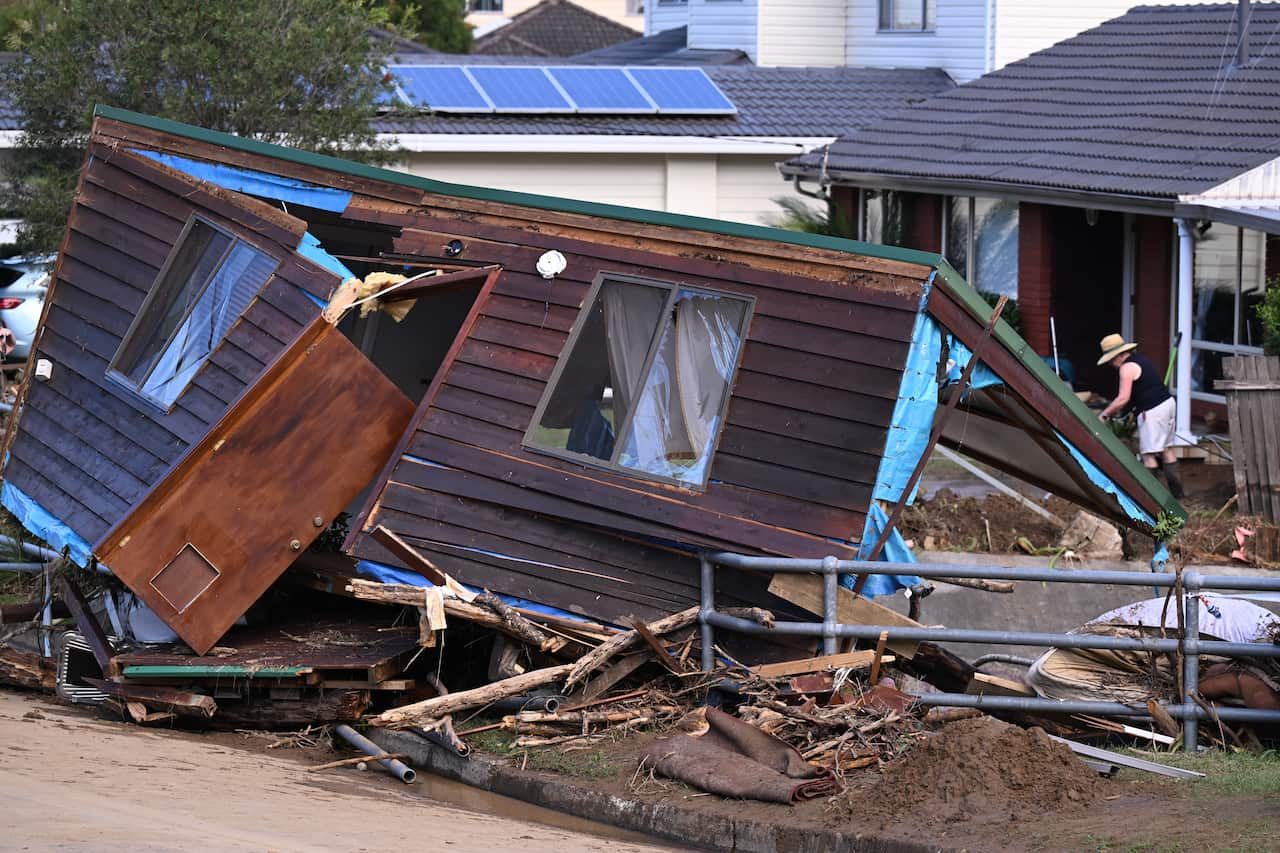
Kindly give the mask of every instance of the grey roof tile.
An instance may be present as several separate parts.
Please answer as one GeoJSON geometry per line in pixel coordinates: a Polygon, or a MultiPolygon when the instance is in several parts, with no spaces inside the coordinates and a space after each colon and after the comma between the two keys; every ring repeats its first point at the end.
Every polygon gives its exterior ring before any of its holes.
{"type": "MultiPolygon", "coordinates": [[[[1280,3],[1253,4],[1251,61],[1241,68],[1231,68],[1237,3],[1211,5],[1142,7],[959,87],[941,93],[843,137],[831,146],[826,165],[831,178],[877,176],[998,183],[1039,188],[1162,198],[1203,190],[1280,155],[1280,3]]],[[[785,171],[815,175],[821,170],[821,152],[812,152],[788,162],[785,171]]]]}

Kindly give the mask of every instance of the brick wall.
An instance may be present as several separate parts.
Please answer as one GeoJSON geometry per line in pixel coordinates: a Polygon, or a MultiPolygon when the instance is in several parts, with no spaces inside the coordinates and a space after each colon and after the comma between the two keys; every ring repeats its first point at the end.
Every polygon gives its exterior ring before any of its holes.
{"type": "Polygon", "coordinates": [[[1037,353],[1044,355],[1050,353],[1050,317],[1052,310],[1051,300],[1054,274],[1054,247],[1052,227],[1052,209],[1043,205],[1023,202],[1019,205],[1018,300],[1022,321],[1024,337],[1037,353]]]}

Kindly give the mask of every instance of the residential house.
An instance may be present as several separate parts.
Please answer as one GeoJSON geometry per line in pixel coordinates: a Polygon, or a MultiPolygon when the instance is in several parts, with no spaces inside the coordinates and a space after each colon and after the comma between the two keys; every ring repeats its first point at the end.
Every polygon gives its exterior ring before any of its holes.
{"type": "Polygon", "coordinates": [[[862,66],[904,68],[936,67],[945,71],[958,82],[966,82],[1070,36],[1128,9],[1132,0],[1078,0],[1072,3],[1047,3],[1040,0],[776,0],[651,0],[645,7],[645,34],[652,35],[678,27],[688,27],[687,47],[697,49],[741,49],[757,64],[769,66],[862,66]]]}
{"type": "Polygon", "coordinates": [[[540,0],[542,1],[517,14],[508,23],[475,37],[470,53],[514,56],[567,57],[636,39],[637,31],[570,0],[540,0]]]}
{"type": "MultiPolygon", "coordinates": [[[[1009,468],[1028,464],[1068,499],[1149,533],[1177,504],[938,255],[762,227],[440,182],[102,107],[97,113],[33,358],[5,435],[2,502],[29,530],[84,565],[105,566],[202,655],[345,508],[354,514],[340,573],[423,584],[443,570],[459,582],[614,623],[682,611],[699,602],[700,551],[807,557],[853,556],[885,536],[886,514],[910,499],[932,425],[967,388],[942,381],[951,365],[990,364],[1003,384],[974,380],[967,396],[999,406],[1032,430],[1009,468]],[[357,302],[384,322],[356,318],[357,302]],[[374,279],[374,273],[414,273],[409,279],[374,279]]],[[[795,613],[759,573],[722,579],[718,600],[795,613]]]]}
{"type": "MultiPolygon", "coordinates": [[[[502,27],[521,14],[540,4],[540,0],[466,0],[466,21],[474,27],[475,37],[481,38],[502,27]]],[[[577,5],[639,33],[644,25],[644,0],[575,0],[577,5]]]]}
{"type": "Polygon", "coordinates": [[[1254,311],[1280,267],[1277,161],[1280,144],[1280,51],[1270,38],[1280,27],[1280,4],[1256,4],[1242,28],[1241,5],[1233,4],[1143,7],[924,102],[785,165],[785,174],[825,188],[833,202],[851,216],[863,238],[943,252],[977,288],[1018,296],[1025,338],[1041,354],[1057,353],[1074,363],[1076,386],[1111,393],[1115,387],[1114,371],[1095,365],[1099,338],[1114,330],[1139,341],[1145,352],[1162,366],[1178,346],[1174,383],[1179,401],[1179,434],[1188,436],[1192,412],[1215,419],[1224,413],[1214,386],[1223,355],[1259,353],[1263,335],[1254,311]]]}
{"type": "MultiPolygon", "coordinates": [[[[546,75],[575,75],[573,62],[565,74],[543,60],[438,55],[407,57],[390,71],[405,79],[403,101],[377,123],[377,130],[405,152],[398,167],[414,176],[760,224],[780,216],[777,197],[809,200],[778,180],[777,165],[905,105],[953,86],[943,72],[928,69],[774,68],[736,65],[681,69],[661,75],[696,87],[714,101],[715,110],[666,103],[660,108],[644,102],[616,108],[572,106],[554,90],[546,75]],[[470,104],[441,104],[453,79],[473,92],[471,79],[502,77],[504,72],[477,68],[499,64],[523,66],[504,74],[547,90],[547,100],[533,103],[478,98],[470,104]],[[467,71],[445,72],[442,62],[467,71]]],[[[590,60],[592,74],[618,79],[624,89],[631,90],[629,65],[602,67],[590,60]]]]}

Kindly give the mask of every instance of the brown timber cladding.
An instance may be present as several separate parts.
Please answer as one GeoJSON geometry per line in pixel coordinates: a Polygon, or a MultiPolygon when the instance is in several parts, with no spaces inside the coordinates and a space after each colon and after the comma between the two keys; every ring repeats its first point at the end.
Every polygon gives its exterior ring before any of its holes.
{"type": "MultiPolygon", "coordinates": [[[[861,533],[901,378],[923,281],[865,268],[805,276],[814,266],[803,258],[766,258],[747,264],[732,249],[691,244],[686,233],[652,227],[640,238],[608,219],[555,227],[544,212],[507,207],[490,215],[456,211],[456,204],[430,199],[415,209],[351,205],[345,217],[403,225],[395,250],[400,255],[440,256],[454,238],[464,243],[460,261],[504,267],[493,289],[483,294],[454,359],[443,366],[439,388],[420,406],[415,434],[380,492],[375,509],[360,528],[385,525],[464,581],[610,618],[671,612],[697,602],[697,562],[687,550],[669,544],[799,556],[854,555],[831,540],[856,540],[861,533]],[[752,296],[755,307],[707,489],[700,493],[593,468],[524,449],[522,439],[593,280],[604,271],[752,296]],[[550,282],[533,272],[537,258],[550,248],[566,254],[568,269],[550,282]]],[[[724,593],[730,601],[773,604],[759,579],[736,577],[724,593]]],[[[354,552],[367,559],[398,562],[369,537],[357,537],[354,552]]]]}
{"type": "Polygon", "coordinates": [[[306,223],[247,197],[224,193],[138,155],[101,143],[92,145],[64,239],[62,258],[47,296],[44,321],[31,358],[48,358],[54,366],[50,381],[30,383],[5,476],[91,544],[117,523],[214,424],[321,309],[303,291],[325,300],[338,278],[293,254],[306,223]],[[267,284],[167,414],[106,377],[107,367],[190,216],[196,213],[283,261],[267,284]]]}

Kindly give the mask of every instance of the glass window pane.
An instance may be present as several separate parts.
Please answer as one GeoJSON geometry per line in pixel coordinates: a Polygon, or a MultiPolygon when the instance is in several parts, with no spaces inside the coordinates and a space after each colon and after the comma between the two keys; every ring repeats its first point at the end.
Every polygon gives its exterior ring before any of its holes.
{"type": "Polygon", "coordinates": [[[153,287],[153,295],[133,330],[122,343],[115,360],[115,369],[136,384],[143,380],[158,360],[166,345],[190,310],[233,238],[196,219],[187,231],[162,277],[153,287]]]}
{"type": "Polygon", "coordinates": [[[1197,226],[1194,253],[1192,326],[1194,340],[1228,344],[1234,343],[1235,310],[1235,294],[1238,271],[1238,228],[1213,222],[1212,224],[1197,226]]]}
{"type": "Polygon", "coordinates": [[[878,190],[864,190],[862,194],[863,198],[863,232],[860,238],[866,242],[875,243],[883,243],[884,199],[884,193],[878,190]]]}
{"type": "Polygon", "coordinates": [[[244,243],[237,243],[228,254],[194,304],[176,333],[158,358],[150,374],[138,388],[141,393],[167,407],[175,401],[239,317],[248,307],[274,270],[276,260],[244,243]]]}
{"type": "Polygon", "coordinates": [[[669,293],[668,289],[625,282],[607,281],[602,284],[579,327],[573,346],[560,372],[531,439],[537,445],[610,460],[613,455],[616,431],[622,426],[641,386],[643,369],[669,293]]]}
{"type": "Polygon", "coordinates": [[[1192,380],[1191,387],[1192,391],[1214,394],[1221,394],[1215,388],[1214,384],[1215,380],[1223,378],[1222,360],[1232,354],[1194,347],[1192,351],[1191,376],[1192,380]]]}
{"type": "Polygon", "coordinates": [[[1018,240],[1018,205],[1016,201],[981,198],[974,198],[974,269],[972,285],[980,291],[1017,297],[1018,240]]]}
{"type": "Polygon", "coordinates": [[[923,29],[923,0],[893,0],[893,9],[892,28],[896,30],[918,30],[923,29]]]}
{"type": "Polygon", "coordinates": [[[936,0],[926,0],[924,14],[925,18],[924,29],[929,30],[934,30],[936,26],[936,0]]]}
{"type": "Polygon", "coordinates": [[[1255,312],[1263,299],[1267,286],[1269,269],[1277,266],[1277,253],[1280,249],[1280,236],[1245,230],[1243,238],[1243,256],[1242,260],[1238,344],[1242,346],[1263,347],[1265,334],[1255,312]]]}
{"type": "Polygon", "coordinates": [[[969,197],[951,197],[948,202],[947,244],[944,248],[944,255],[953,268],[963,276],[968,278],[969,228],[969,197]]]}
{"type": "Polygon", "coordinates": [[[741,344],[741,333],[748,305],[742,300],[693,291],[680,291],[670,322],[665,327],[618,459],[621,466],[699,486],[705,481],[712,450],[741,344]]]}

